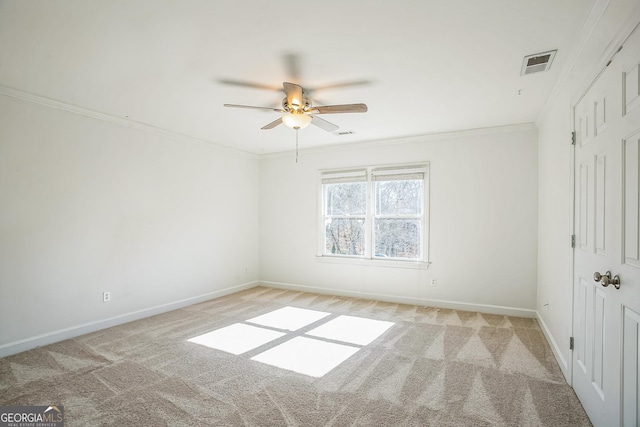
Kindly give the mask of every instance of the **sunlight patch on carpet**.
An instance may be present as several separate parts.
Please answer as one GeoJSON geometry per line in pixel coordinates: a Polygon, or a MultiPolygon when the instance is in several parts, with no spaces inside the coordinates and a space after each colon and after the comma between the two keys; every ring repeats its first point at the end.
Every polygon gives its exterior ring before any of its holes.
{"type": "Polygon", "coordinates": [[[304,337],[296,337],[276,347],[266,351],[252,358],[253,360],[313,377],[321,377],[343,362],[361,349],[360,348],[351,346],[321,341],[304,337]]]}
{"type": "Polygon", "coordinates": [[[192,338],[187,341],[238,355],[254,350],[252,360],[291,371],[314,377],[322,377],[367,345],[374,341],[395,324],[391,322],[346,315],[332,316],[332,313],[286,306],[258,316],[192,338]],[[283,342],[275,346],[271,345],[260,348],[278,339],[283,342]],[[316,321],[321,324],[314,328],[316,321]]]}
{"type": "Polygon", "coordinates": [[[247,320],[247,322],[264,326],[293,331],[297,330],[330,315],[330,313],[287,306],[253,318],[247,320]]]}
{"type": "Polygon", "coordinates": [[[248,351],[256,348],[281,337],[285,335],[284,333],[262,328],[236,323],[220,329],[212,331],[190,339],[187,341],[208,347],[224,351],[232,354],[239,355],[248,351]]]}
{"type": "Polygon", "coordinates": [[[393,322],[383,321],[345,315],[342,315],[308,332],[307,335],[330,339],[363,346],[372,342],[381,335],[394,324],[393,322]]]}

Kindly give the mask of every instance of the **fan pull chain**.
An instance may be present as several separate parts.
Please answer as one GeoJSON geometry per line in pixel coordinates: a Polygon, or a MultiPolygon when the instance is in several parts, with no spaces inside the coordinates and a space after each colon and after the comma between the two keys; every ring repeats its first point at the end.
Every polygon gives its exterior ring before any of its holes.
{"type": "Polygon", "coordinates": [[[296,163],[298,163],[298,134],[299,128],[297,128],[295,129],[296,133],[296,163]]]}

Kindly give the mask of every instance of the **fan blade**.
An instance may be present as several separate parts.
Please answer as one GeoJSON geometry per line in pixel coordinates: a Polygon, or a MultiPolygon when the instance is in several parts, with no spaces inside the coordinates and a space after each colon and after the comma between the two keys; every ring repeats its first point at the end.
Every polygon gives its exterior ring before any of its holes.
{"type": "Polygon", "coordinates": [[[312,107],[311,113],[316,114],[325,114],[348,113],[363,113],[368,111],[367,105],[362,103],[357,104],[353,104],[333,105],[312,107]]]}
{"type": "Polygon", "coordinates": [[[308,94],[319,90],[323,90],[339,88],[347,87],[352,86],[366,85],[371,84],[371,81],[365,80],[361,80],[357,81],[342,82],[331,84],[326,85],[313,88],[307,88],[306,90],[308,94]]]}
{"type": "Polygon", "coordinates": [[[265,110],[273,111],[282,113],[285,112],[284,110],[270,107],[250,106],[245,105],[231,104],[224,104],[225,107],[238,108],[250,109],[265,110]]]}
{"type": "Polygon", "coordinates": [[[335,130],[339,129],[339,126],[338,126],[319,117],[318,117],[311,115],[312,119],[311,123],[317,126],[326,131],[331,132],[335,131],[335,130]]]}
{"type": "Polygon", "coordinates": [[[303,94],[302,87],[296,84],[290,83],[285,81],[283,84],[284,89],[287,99],[288,104],[293,107],[297,106],[302,108],[302,102],[303,94]]]}
{"type": "Polygon", "coordinates": [[[272,129],[282,123],[282,119],[280,118],[277,119],[262,127],[261,129],[264,130],[272,129]]]}
{"type": "Polygon", "coordinates": [[[279,87],[250,82],[234,80],[226,79],[219,79],[218,82],[223,84],[239,86],[248,87],[257,89],[261,89],[273,91],[278,91],[282,90],[279,87]]]}

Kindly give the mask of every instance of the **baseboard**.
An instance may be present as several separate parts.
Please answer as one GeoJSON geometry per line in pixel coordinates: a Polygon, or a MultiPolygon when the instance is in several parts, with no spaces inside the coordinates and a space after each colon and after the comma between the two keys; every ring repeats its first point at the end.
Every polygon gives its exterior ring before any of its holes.
{"type": "Polygon", "coordinates": [[[93,332],[177,309],[195,304],[244,290],[252,288],[258,285],[258,281],[253,281],[197,296],[117,316],[51,332],[33,337],[0,345],[0,358],[50,344],[93,332]]]}
{"type": "Polygon", "coordinates": [[[395,295],[363,292],[347,291],[338,289],[309,286],[267,281],[260,281],[260,284],[268,287],[291,290],[343,296],[377,300],[389,302],[417,305],[477,312],[520,317],[536,318],[537,311],[529,309],[501,306],[460,302],[443,300],[408,297],[395,295]]]}
{"type": "Polygon", "coordinates": [[[536,317],[538,322],[545,337],[546,338],[559,365],[567,383],[571,384],[571,370],[569,365],[567,361],[562,354],[558,345],[553,336],[550,332],[540,313],[536,311],[536,317]]]}

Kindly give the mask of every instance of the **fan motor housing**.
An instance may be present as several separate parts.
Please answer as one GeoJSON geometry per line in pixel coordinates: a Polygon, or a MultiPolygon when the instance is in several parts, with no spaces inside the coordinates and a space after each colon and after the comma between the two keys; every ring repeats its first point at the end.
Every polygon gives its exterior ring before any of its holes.
{"type": "Polygon", "coordinates": [[[286,96],[282,101],[282,105],[283,109],[290,113],[295,112],[308,111],[311,107],[311,103],[309,99],[305,97],[302,98],[302,106],[290,105],[288,101],[286,96]]]}

